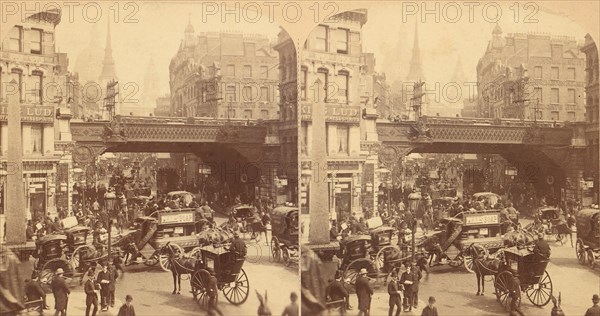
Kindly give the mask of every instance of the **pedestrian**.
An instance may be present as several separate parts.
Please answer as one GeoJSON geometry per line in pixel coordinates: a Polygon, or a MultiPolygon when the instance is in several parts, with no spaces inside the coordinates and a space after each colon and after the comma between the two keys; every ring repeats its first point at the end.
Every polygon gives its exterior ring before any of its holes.
{"type": "Polygon", "coordinates": [[[600,316],[600,306],[598,306],[598,304],[600,301],[600,297],[598,294],[594,294],[592,298],[593,306],[588,309],[587,310],[585,316],[600,316]]]}
{"type": "Polygon", "coordinates": [[[210,274],[207,284],[208,296],[208,306],[209,314],[215,315],[219,315],[223,316],[222,312],[218,306],[218,281],[215,276],[215,271],[210,268],[208,270],[210,274]]]}
{"type": "Polygon", "coordinates": [[[108,289],[108,305],[109,303],[111,308],[114,307],[115,301],[115,295],[116,279],[117,279],[119,275],[115,267],[112,263],[109,264],[108,273],[109,282],[108,289]]]}
{"type": "Polygon", "coordinates": [[[388,316],[392,316],[393,312],[395,307],[396,309],[395,316],[399,316],[402,309],[401,296],[401,292],[402,286],[398,284],[398,275],[396,270],[393,270],[391,274],[391,279],[388,284],[389,304],[389,309],[388,316]]]}
{"type": "Polygon", "coordinates": [[[358,299],[359,305],[359,311],[358,316],[364,315],[369,316],[371,301],[371,296],[373,295],[373,291],[366,276],[367,274],[367,268],[361,268],[361,269],[355,283],[355,288],[358,299]]]}
{"type": "Polygon", "coordinates": [[[423,310],[421,314],[421,316],[438,316],[437,308],[434,305],[436,301],[435,297],[431,296],[430,296],[428,300],[428,304],[423,310]]]}
{"type": "Polygon", "coordinates": [[[55,299],[55,316],[61,315],[62,316],[66,316],[67,307],[68,303],[68,299],[70,292],[63,277],[64,271],[62,268],[58,268],[55,273],[55,276],[51,284],[51,288],[55,299]]]}
{"type": "Polygon", "coordinates": [[[521,288],[519,278],[515,275],[512,279],[509,295],[511,300],[511,304],[510,305],[511,309],[510,314],[511,316],[516,315],[524,316],[523,312],[520,309],[519,304],[521,288]]]}
{"type": "Polygon", "coordinates": [[[93,304],[93,310],[91,315],[96,316],[98,308],[98,301],[97,290],[99,289],[99,285],[96,283],[94,275],[94,270],[88,270],[88,279],[84,286],[84,291],[86,294],[86,316],[90,316],[90,309],[93,304]]]}
{"type": "Polygon", "coordinates": [[[412,267],[413,279],[413,283],[411,287],[412,291],[412,305],[414,309],[418,309],[418,296],[420,280],[422,279],[422,273],[420,268],[418,267],[417,262],[414,258],[411,262],[412,267]]]}
{"type": "Polygon", "coordinates": [[[118,316],[136,316],[135,312],[134,307],[132,304],[133,299],[131,295],[127,294],[125,298],[125,302],[120,308],[118,314],[118,316]]]}
{"type": "Polygon", "coordinates": [[[410,263],[406,263],[406,270],[401,277],[400,282],[404,287],[404,298],[403,303],[404,307],[404,311],[407,312],[411,311],[412,307],[412,296],[413,292],[412,290],[412,286],[414,282],[414,275],[412,272],[412,267],[410,263]]]}
{"type": "Polygon", "coordinates": [[[28,301],[41,300],[43,305],[43,309],[50,309],[46,302],[46,294],[41,285],[38,274],[35,272],[33,272],[31,281],[26,280],[25,291],[26,296],[28,301]]]}
{"type": "Polygon", "coordinates": [[[97,282],[100,284],[101,288],[100,294],[101,300],[101,310],[104,311],[108,310],[109,298],[109,294],[110,278],[107,265],[108,264],[104,263],[102,265],[102,271],[98,274],[97,278],[97,282]]]}
{"type": "Polygon", "coordinates": [[[282,316],[298,316],[299,314],[299,307],[297,303],[297,299],[298,297],[296,293],[292,292],[290,296],[291,303],[285,307],[284,312],[283,310],[282,316]]]}
{"type": "Polygon", "coordinates": [[[343,275],[341,270],[337,270],[335,276],[335,280],[328,285],[326,289],[326,296],[330,302],[342,301],[342,304],[336,304],[335,306],[340,305],[340,313],[342,316],[345,315],[346,310],[351,310],[349,303],[349,293],[346,288],[343,281],[343,275]]]}

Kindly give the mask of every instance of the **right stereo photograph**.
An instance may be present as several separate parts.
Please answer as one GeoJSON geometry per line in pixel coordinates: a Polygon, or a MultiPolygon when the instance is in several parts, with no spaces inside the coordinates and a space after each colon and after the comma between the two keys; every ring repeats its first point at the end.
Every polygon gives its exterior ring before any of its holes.
{"type": "Polygon", "coordinates": [[[462,17],[449,9],[438,16],[407,11],[407,5],[387,3],[339,13],[314,27],[298,51],[299,174],[302,315],[531,315],[598,314],[600,253],[599,166],[599,103],[598,48],[587,30],[565,15],[544,9],[544,3],[494,4],[500,14],[493,15],[490,8],[462,17]]]}

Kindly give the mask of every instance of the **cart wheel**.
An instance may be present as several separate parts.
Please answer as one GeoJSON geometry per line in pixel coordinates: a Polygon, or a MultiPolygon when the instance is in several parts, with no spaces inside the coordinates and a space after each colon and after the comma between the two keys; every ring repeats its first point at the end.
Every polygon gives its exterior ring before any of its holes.
{"type": "MultiPolygon", "coordinates": [[[[170,271],[171,264],[169,259],[170,253],[169,254],[170,250],[165,247],[163,247],[160,252],[159,257],[159,263],[161,267],[164,271],[170,271]]],[[[169,244],[169,246],[172,252],[176,255],[181,255],[185,253],[182,247],[176,244],[169,244]]]]}
{"type": "Polygon", "coordinates": [[[525,291],[528,298],[533,304],[539,307],[545,306],[550,302],[552,294],[552,282],[550,276],[546,270],[537,284],[530,285],[525,291]]]}
{"type": "Polygon", "coordinates": [[[83,260],[90,259],[90,258],[85,257],[89,254],[94,252],[94,250],[91,246],[87,245],[84,245],[77,247],[72,254],[70,260],[69,258],[69,263],[74,271],[75,271],[82,273],[86,271],[81,271],[82,268],[81,263],[83,260]]]}
{"type": "MultiPolygon", "coordinates": [[[[473,254],[464,252],[462,253],[463,263],[463,264],[467,271],[471,273],[474,273],[474,265],[473,254]]],[[[478,244],[474,244],[472,250],[472,251],[476,252],[478,258],[487,258],[489,255],[489,251],[484,247],[478,244]]]]}
{"type": "Polygon", "coordinates": [[[583,265],[586,263],[586,252],[584,244],[582,239],[580,238],[579,237],[576,243],[576,250],[577,258],[580,264],[583,265]]]}
{"type": "Polygon", "coordinates": [[[511,304],[509,293],[510,293],[509,286],[511,282],[513,276],[511,272],[507,271],[503,271],[496,277],[494,285],[495,289],[495,292],[497,300],[503,307],[506,311],[510,311],[510,302],[511,304]]]}
{"type": "Polygon", "coordinates": [[[289,252],[287,248],[288,247],[283,247],[282,250],[282,258],[285,265],[288,266],[290,262],[290,257],[289,252]]]}
{"type": "Polygon", "coordinates": [[[235,305],[240,305],[244,303],[247,299],[249,295],[249,283],[248,278],[244,270],[242,268],[237,275],[235,281],[230,283],[225,283],[222,289],[222,291],[226,299],[231,303],[235,305]]]}
{"type": "Polygon", "coordinates": [[[595,262],[594,254],[592,250],[593,249],[588,249],[587,252],[587,263],[589,267],[594,268],[595,262]]]}
{"type": "Polygon", "coordinates": [[[190,279],[190,283],[194,300],[195,300],[198,305],[205,310],[208,309],[208,292],[207,287],[208,281],[210,274],[207,270],[201,269],[193,273],[190,279]]]}
{"type": "Polygon", "coordinates": [[[281,257],[281,250],[279,242],[277,237],[272,237],[271,244],[271,251],[272,257],[274,262],[280,262],[282,258],[281,257]]]}
{"type": "Polygon", "coordinates": [[[393,245],[385,246],[378,251],[374,259],[375,267],[378,273],[386,272],[384,270],[386,258],[389,260],[400,259],[402,255],[402,253],[398,247],[393,245]]]}
{"type": "Polygon", "coordinates": [[[377,278],[377,270],[372,261],[365,258],[360,258],[362,259],[357,259],[351,262],[346,267],[343,272],[344,278],[350,285],[354,285],[359,272],[363,268],[367,268],[368,276],[372,278],[377,278]]]}
{"type": "Polygon", "coordinates": [[[41,270],[40,279],[46,279],[46,283],[49,284],[51,283],[55,273],[58,268],[62,268],[64,270],[64,274],[63,274],[66,279],[66,283],[70,283],[74,277],[74,272],[70,264],[67,260],[61,258],[57,258],[49,261],[44,264],[41,270]]]}

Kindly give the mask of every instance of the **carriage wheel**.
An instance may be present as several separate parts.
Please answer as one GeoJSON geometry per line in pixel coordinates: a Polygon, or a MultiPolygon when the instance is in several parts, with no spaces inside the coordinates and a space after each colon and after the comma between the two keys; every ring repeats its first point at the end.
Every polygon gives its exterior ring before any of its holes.
{"type": "Polygon", "coordinates": [[[274,262],[280,262],[282,258],[281,257],[281,250],[278,238],[276,237],[272,237],[271,244],[271,251],[272,257],[274,262]]]}
{"type": "Polygon", "coordinates": [[[208,296],[207,283],[209,276],[210,278],[210,274],[207,270],[201,269],[193,273],[190,279],[190,283],[194,300],[195,300],[198,305],[205,310],[208,309],[208,296]]]}
{"type": "Polygon", "coordinates": [[[510,294],[509,285],[511,284],[511,280],[513,276],[511,272],[507,271],[504,271],[496,276],[494,284],[496,297],[498,302],[503,306],[506,311],[510,311],[510,297],[509,292],[510,294]]]}
{"type": "Polygon", "coordinates": [[[74,272],[70,264],[67,260],[61,258],[57,258],[49,261],[45,263],[42,267],[40,275],[40,280],[47,279],[45,283],[50,284],[54,276],[55,272],[58,268],[62,268],[64,271],[64,277],[66,277],[66,283],[70,283],[74,276],[74,272]]]}
{"type": "MultiPolygon", "coordinates": [[[[463,260],[463,264],[467,271],[471,273],[474,273],[474,263],[473,256],[471,253],[467,253],[463,252],[462,255],[463,260]]],[[[479,258],[485,258],[489,256],[489,251],[484,247],[478,244],[474,244],[473,247],[472,251],[476,251],[478,259],[479,258]]]]}
{"type": "Polygon", "coordinates": [[[579,238],[576,243],[576,250],[577,258],[580,264],[583,265],[585,264],[586,260],[586,252],[584,244],[582,239],[580,238],[579,238]]]}
{"type": "Polygon", "coordinates": [[[86,271],[81,271],[82,265],[81,267],[81,262],[86,259],[88,259],[89,258],[85,258],[85,254],[88,254],[93,252],[94,250],[91,246],[87,245],[84,245],[77,247],[72,254],[70,260],[69,258],[69,263],[74,271],[80,272],[82,273],[86,271]]]}
{"type": "Polygon", "coordinates": [[[234,282],[224,284],[222,291],[226,299],[231,303],[235,305],[240,305],[244,303],[247,299],[249,295],[249,283],[248,278],[244,270],[242,268],[239,273],[238,273],[234,282]]]}
{"type": "Polygon", "coordinates": [[[545,306],[550,302],[552,294],[552,282],[550,276],[546,270],[537,284],[530,285],[525,291],[528,298],[533,304],[539,307],[545,306]]]}
{"type": "MultiPolygon", "coordinates": [[[[159,263],[161,267],[164,271],[170,271],[171,264],[169,258],[170,254],[168,249],[165,248],[167,247],[163,247],[160,252],[159,257],[159,263]]],[[[182,247],[176,244],[169,244],[169,246],[173,252],[177,255],[181,255],[185,253],[182,247]]]]}
{"type": "Polygon", "coordinates": [[[588,266],[592,268],[593,269],[595,264],[595,260],[594,253],[592,249],[588,249],[587,252],[587,262],[588,266]]]}
{"type": "Polygon", "coordinates": [[[287,248],[288,247],[283,247],[282,250],[282,258],[285,265],[288,266],[290,262],[290,258],[289,251],[287,248]]]}
{"type": "Polygon", "coordinates": [[[402,254],[400,250],[397,246],[390,245],[386,246],[385,246],[378,251],[374,259],[375,267],[378,273],[380,273],[384,272],[385,260],[386,254],[388,257],[390,256],[395,259],[399,258],[403,255],[402,254]]]}
{"type": "Polygon", "coordinates": [[[344,278],[349,284],[354,285],[359,272],[362,268],[366,268],[369,276],[373,278],[377,278],[377,270],[372,261],[368,259],[364,258],[360,258],[355,260],[348,264],[344,270],[344,278]]]}

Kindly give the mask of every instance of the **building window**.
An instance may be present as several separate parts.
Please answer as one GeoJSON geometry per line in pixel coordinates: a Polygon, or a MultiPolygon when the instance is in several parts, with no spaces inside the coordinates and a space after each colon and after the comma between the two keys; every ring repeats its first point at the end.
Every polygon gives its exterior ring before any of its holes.
{"type": "Polygon", "coordinates": [[[41,124],[36,124],[31,126],[31,153],[40,155],[43,154],[43,125],[41,124]]]}
{"type": "Polygon", "coordinates": [[[302,122],[301,129],[301,135],[302,139],[301,146],[301,153],[303,156],[307,156],[309,152],[308,147],[308,122],[302,122]]]}
{"type": "Polygon", "coordinates": [[[264,120],[268,120],[269,118],[269,111],[267,110],[263,110],[265,109],[261,110],[261,118],[264,120]]]}
{"type": "Polygon", "coordinates": [[[568,93],[567,98],[568,96],[567,103],[572,104],[576,104],[576,90],[574,89],[568,89],[568,93]]]}
{"type": "Polygon", "coordinates": [[[349,31],[346,29],[337,29],[336,32],[337,36],[336,40],[337,44],[337,53],[344,54],[348,54],[348,49],[349,31]]]}
{"type": "Polygon", "coordinates": [[[575,80],[575,68],[568,68],[567,71],[567,80],[575,80]]]}
{"type": "Polygon", "coordinates": [[[269,94],[269,88],[267,87],[261,87],[260,92],[260,101],[266,102],[270,101],[269,94]]]}
{"type": "Polygon", "coordinates": [[[227,66],[227,75],[230,76],[235,77],[235,65],[231,64],[230,64],[228,65],[227,66]]]}
{"type": "Polygon", "coordinates": [[[314,49],[320,51],[328,51],[327,47],[328,39],[328,27],[323,25],[318,25],[315,29],[315,45],[314,49]]]}
{"type": "Polygon", "coordinates": [[[237,102],[236,93],[236,89],[235,85],[227,85],[226,88],[226,97],[223,99],[227,102],[237,102]]]}
{"type": "Polygon", "coordinates": [[[248,65],[245,65],[243,68],[243,77],[246,78],[251,78],[252,76],[252,66],[248,65]]]}
{"type": "Polygon", "coordinates": [[[347,71],[341,70],[343,71],[339,71],[338,75],[339,93],[338,91],[339,101],[340,103],[347,104],[349,103],[349,72],[347,71]]]}
{"type": "Polygon", "coordinates": [[[537,98],[539,101],[539,103],[543,103],[542,96],[542,89],[541,87],[538,87],[534,88],[534,98],[537,98]]]}
{"type": "Polygon", "coordinates": [[[244,111],[244,118],[247,119],[252,119],[252,111],[251,109],[247,109],[245,110],[244,111]]]}
{"type": "Polygon", "coordinates": [[[573,122],[577,121],[576,120],[576,113],[571,111],[569,112],[567,112],[567,117],[568,121],[573,122]]]}
{"type": "Polygon", "coordinates": [[[328,70],[323,68],[319,68],[317,72],[317,81],[315,82],[319,81],[315,88],[316,94],[315,101],[320,103],[322,99],[326,104],[328,101],[328,70]]]}
{"type": "Polygon", "coordinates": [[[300,89],[301,95],[301,99],[303,100],[307,100],[307,71],[308,73],[307,67],[302,66],[301,69],[301,73],[302,73],[300,89]]]}
{"type": "Polygon", "coordinates": [[[242,101],[245,102],[250,102],[254,100],[251,86],[244,86],[242,92],[242,101]]]}
{"type": "Polygon", "coordinates": [[[543,118],[543,110],[536,109],[535,112],[536,110],[536,116],[538,120],[542,120],[543,118]]]}
{"type": "Polygon", "coordinates": [[[550,120],[557,121],[559,120],[559,112],[557,111],[551,111],[551,115],[550,120]]]}
{"type": "Polygon", "coordinates": [[[22,44],[23,30],[21,26],[16,26],[11,29],[10,33],[10,37],[9,50],[13,51],[22,52],[22,44]]]}
{"type": "Polygon", "coordinates": [[[551,70],[551,79],[554,80],[558,80],[559,78],[559,68],[557,67],[552,67],[551,70]]]}
{"type": "Polygon", "coordinates": [[[36,98],[38,99],[36,103],[43,104],[43,73],[39,71],[33,71],[32,73],[32,77],[34,80],[34,88],[36,92],[36,98]]]}
{"type": "Polygon", "coordinates": [[[22,70],[18,69],[12,69],[11,72],[12,77],[14,77],[10,80],[13,81],[13,80],[17,83],[17,87],[19,91],[19,98],[20,102],[23,102],[24,98],[23,99],[24,94],[23,87],[23,79],[22,70]]]}
{"type": "Polygon", "coordinates": [[[557,88],[553,88],[551,89],[550,102],[552,104],[558,104],[559,102],[559,89],[557,88]]]}
{"type": "Polygon", "coordinates": [[[31,39],[30,46],[30,50],[31,54],[42,54],[42,30],[36,29],[32,29],[29,31],[31,39]]]}
{"type": "Polygon", "coordinates": [[[535,66],[534,69],[534,78],[537,79],[542,79],[542,67],[540,66],[535,66]]]}
{"type": "Polygon", "coordinates": [[[349,126],[345,125],[338,125],[337,128],[337,153],[340,154],[348,155],[349,153],[348,147],[349,139],[349,126]]]}
{"type": "Polygon", "coordinates": [[[269,70],[268,66],[260,66],[260,78],[264,79],[268,79],[268,74],[269,70]]]}

